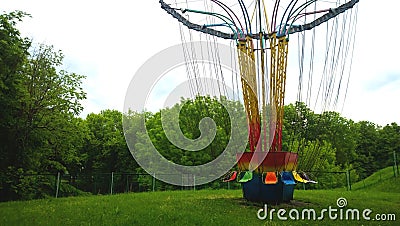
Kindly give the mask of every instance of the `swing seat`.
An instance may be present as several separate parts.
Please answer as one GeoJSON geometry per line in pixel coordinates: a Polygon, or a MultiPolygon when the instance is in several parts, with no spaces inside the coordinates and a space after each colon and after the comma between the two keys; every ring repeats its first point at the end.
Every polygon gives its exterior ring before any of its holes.
{"type": "Polygon", "coordinates": [[[233,171],[231,172],[224,177],[223,182],[228,182],[233,181],[235,180],[237,176],[237,172],[235,171],[233,171]]]}
{"type": "Polygon", "coordinates": [[[286,185],[294,185],[297,183],[294,180],[292,172],[283,171],[281,174],[281,178],[282,182],[286,185]]]}
{"type": "Polygon", "coordinates": [[[310,179],[303,171],[300,175],[300,177],[306,180],[310,183],[316,184],[319,183],[315,181],[310,179]]]}
{"type": "Polygon", "coordinates": [[[265,175],[264,181],[263,179],[264,184],[277,184],[278,182],[278,178],[276,173],[274,172],[267,172],[265,175]]]}
{"type": "Polygon", "coordinates": [[[302,183],[308,183],[309,181],[303,178],[295,171],[292,172],[294,177],[295,181],[302,183]]]}
{"type": "Polygon", "coordinates": [[[253,173],[250,171],[246,171],[244,172],[240,172],[238,178],[237,176],[238,182],[243,183],[247,182],[251,180],[252,180],[253,176],[253,173]]]}

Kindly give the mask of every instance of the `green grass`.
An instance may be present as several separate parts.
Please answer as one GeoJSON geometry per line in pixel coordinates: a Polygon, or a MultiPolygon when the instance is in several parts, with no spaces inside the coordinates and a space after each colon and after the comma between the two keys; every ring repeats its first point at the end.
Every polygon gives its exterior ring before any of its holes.
{"type": "Polygon", "coordinates": [[[361,190],[359,189],[365,190],[363,189],[374,191],[398,192],[400,192],[399,185],[400,185],[399,181],[400,177],[394,177],[394,174],[393,167],[391,166],[378,171],[373,174],[367,178],[352,185],[352,189],[355,190],[361,190]]]}
{"type": "MultiPolygon", "coordinates": [[[[326,218],[323,222],[310,220],[300,221],[280,221],[275,214],[272,221],[258,219],[256,213],[264,205],[255,203],[250,203],[243,200],[241,190],[211,190],[154,192],[82,197],[76,197],[0,203],[0,225],[266,225],[279,225],[283,223],[291,225],[302,225],[306,224],[321,225],[400,225],[400,189],[399,178],[392,178],[386,182],[395,184],[391,190],[384,189],[380,191],[380,184],[376,183],[365,188],[359,184],[354,184],[355,190],[351,191],[329,190],[295,190],[295,200],[288,204],[281,204],[277,206],[267,206],[274,209],[284,208],[288,211],[293,208],[300,211],[305,208],[314,208],[318,214],[321,209],[330,207],[337,208],[336,202],[338,198],[343,197],[347,199],[348,204],[346,208],[356,208],[362,210],[368,208],[372,210],[371,218],[377,213],[396,214],[397,220],[393,222],[329,220],[325,213],[326,218]]],[[[368,180],[374,181],[376,176],[372,175],[368,180]]],[[[382,174],[387,175],[387,171],[381,171],[382,174]]]]}

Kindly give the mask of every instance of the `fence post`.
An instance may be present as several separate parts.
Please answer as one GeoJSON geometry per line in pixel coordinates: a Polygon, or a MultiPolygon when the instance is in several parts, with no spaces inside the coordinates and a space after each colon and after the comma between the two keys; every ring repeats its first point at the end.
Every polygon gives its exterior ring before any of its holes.
{"type": "Polygon", "coordinates": [[[111,172],[111,181],[110,192],[112,196],[113,193],[113,180],[114,172],[111,172]]]}
{"type": "Polygon", "coordinates": [[[155,189],[155,173],[153,173],[153,177],[152,190],[154,193],[155,189]]]}
{"type": "Polygon", "coordinates": [[[56,190],[55,198],[58,198],[59,189],[60,181],[60,172],[58,172],[57,175],[56,190]]]}
{"type": "Polygon", "coordinates": [[[195,176],[193,173],[193,190],[196,190],[196,185],[195,176]]]}
{"type": "Polygon", "coordinates": [[[96,179],[92,174],[92,178],[94,185],[94,187],[93,194],[97,194],[97,193],[96,189],[97,191],[96,183],[96,179]]]}
{"type": "Polygon", "coordinates": [[[351,170],[349,170],[349,180],[350,192],[352,190],[352,186],[351,177],[351,170]]]}
{"type": "Polygon", "coordinates": [[[181,174],[181,190],[183,190],[184,184],[184,174],[181,174]]]}
{"type": "Polygon", "coordinates": [[[397,153],[396,156],[396,163],[397,175],[399,175],[399,165],[397,163],[398,159],[397,161],[397,153]]]}
{"type": "Polygon", "coordinates": [[[347,187],[347,190],[351,190],[350,179],[350,174],[348,169],[346,172],[347,187]]]}
{"type": "Polygon", "coordinates": [[[394,171],[394,176],[397,177],[399,172],[398,171],[397,161],[396,156],[396,151],[393,151],[394,165],[394,169],[393,167],[394,171]]]}
{"type": "Polygon", "coordinates": [[[129,189],[129,174],[126,174],[126,192],[130,192],[129,189]]]}

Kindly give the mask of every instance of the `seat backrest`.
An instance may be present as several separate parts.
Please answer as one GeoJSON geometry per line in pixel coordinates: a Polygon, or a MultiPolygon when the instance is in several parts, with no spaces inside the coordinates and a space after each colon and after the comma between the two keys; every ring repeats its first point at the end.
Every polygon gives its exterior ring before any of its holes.
{"type": "Polygon", "coordinates": [[[306,174],[307,173],[302,172],[300,175],[303,179],[307,180],[308,184],[309,183],[317,184],[319,182],[316,182],[316,181],[309,178],[306,174]]]}
{"type": "Polygon", "coordinates": [[[299,175],[296,171],[291,172],[293,173],[294,178],[297,182],[304,183],[308,183],[308,180],[306,180],[299,175]]]}
{"type": "Polygon", "coordinates": [[[278,178],[276,173],[274,172],[267,172],[265,176],[264,183],[267,184],[276,184],[278,182],[278,178]]]}
{"type": "Polygon", "coordinates": [[[253,173],[250,171],[246,171],[244,172],[240,172],[238,178],[237,176],[238,182],[242,183],[250,181],[252,179],[253,173]]]}
{"type": "Polygon", "coordinates": [[[292,172],[283,171],[281,174],[281,178],[283,183],[287,185],[292,185],[297,183],[294,180],[292,172]]]}
{"type": "Polygon", "coordinates": [[[229,182],[235,180],[237,176],[237,171],[233,171],[229,173],[223,180],[223,182],[229,182]]]}

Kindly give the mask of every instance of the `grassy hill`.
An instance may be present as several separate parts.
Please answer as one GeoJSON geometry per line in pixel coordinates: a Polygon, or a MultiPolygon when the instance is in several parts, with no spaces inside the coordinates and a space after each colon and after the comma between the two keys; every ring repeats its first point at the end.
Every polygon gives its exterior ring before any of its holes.
{"type": "Polygon", "coordinates": [[[388,192],[395,192],[399,193],[400,191],[400,176],[394,178],[394,174],[393,167],[391,166],[378,171],[373,174],[367,178],[363,180],[352,185],[352,189],[355,190],[361,190],[365,189],[373,191],[388,192]]]}
{"type": "Polygon", "coordinates": [[[257,218],[257,211],[265,206],[259,203],[250,203],[243,200],[241,190],[220,190],[178,191],[135,193],[113,195],[49,199],[0,203],[0,225],[266,225],[279,225],[283,223],[294,225],[312,224],[317,225],[400,225],[400,211],[399,178],[394,178],[389,176],[390,169],[384,169],[368,178],[363,182],[359,182],[353,185],[353,191],[327,190],[295,190],[295,199],[290,203],[273,206],[268,206],[268,210],[284,208],[288,212],[293,209],[300,211],[313,208],[318,212],[329,207],[338,208],[336,203],[337,199],[343,197],[347,199],[347,208],[362,210],[371,209],[371,219],[378,214],[396,214],[397,221],[339,220],[330,220],[326,213],[323,222],[316,220],[307,220],[283,221],[278,219],[276,213],[272,220],[261,220],[257,218]]]}

